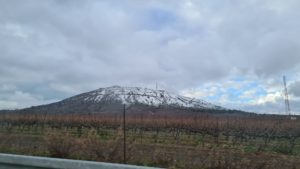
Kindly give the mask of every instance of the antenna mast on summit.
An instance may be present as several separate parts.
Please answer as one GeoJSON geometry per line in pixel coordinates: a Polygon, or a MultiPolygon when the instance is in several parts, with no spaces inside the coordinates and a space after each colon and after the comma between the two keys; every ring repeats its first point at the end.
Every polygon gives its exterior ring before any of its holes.
{"type": "Polygon", "coordinates": [[[286,85],[286,78],[287,77],[283,76],[284,90],[284,95],[285,105],[286,115],[289,115],[290,117],[291,113],[289,101],[288,92],[286,85]]]}

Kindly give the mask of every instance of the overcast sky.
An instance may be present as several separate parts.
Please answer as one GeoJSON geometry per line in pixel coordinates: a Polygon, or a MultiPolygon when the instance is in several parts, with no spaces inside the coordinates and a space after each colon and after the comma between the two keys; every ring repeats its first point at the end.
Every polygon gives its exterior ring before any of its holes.
{"type": "Polygon", "coordinates": [[[300,0],[206,0],[190,1],[179,0],[173,1],[149,0],[145,1],[135,0],[86,0],[82,1],[76,0],[28,0],[24,1],[10,0],[0,0],[0,109],[15,109],[58,101],[76,94],[112,85],[135,86],[154,88],[156,81],[160,88],[191,97],[200,98],[230,108],[263,113],[284,113],[284,102],[282,94],[283,89],[282,76],[286,74],[291,104],[292,112],[300,113],[300,9],[300,0]]]}

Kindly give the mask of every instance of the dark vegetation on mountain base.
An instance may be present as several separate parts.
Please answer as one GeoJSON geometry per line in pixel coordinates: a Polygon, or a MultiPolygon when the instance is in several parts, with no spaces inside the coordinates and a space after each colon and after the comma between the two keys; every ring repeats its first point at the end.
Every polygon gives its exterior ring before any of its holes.
{"type": "MultiPolygon", "coordinates": [[[[126,107],[126,111],[133,115],[145,114],[145,115],[149,114],[164,115],[172,115],[193,116],[201,114],[208,114],[218,116],[259,116],[259,114],[246,112],[245,111],[235,110],[223,109],[225,110],[202,109],[198,109],[181,107],[182,108],[167,106],[163,106],[155,107],[146,105],[138,104],[133,104],[126,107]]],[[[52,108],[48,109],[48,104],[47,107],[40,106],[28,108],[17,110],[0,110],[0,114],[25,114],[48,115],[55,115],[53,114],[62,115],[60,114],[69,115],[75,114],[78,115],[98,115],[96,114],[103,115],[109,115],[120,114],[123,110],[124,105],[120,104],[114,106],[114,110],[110,109],[107,111],[99,111],[85,112],[83,108],[77,109],[73,107],[71,111],[69,108],[64,109],[62,108],[52,108]]],[[[106,108],[101,108],[104,109],[106,108]]]]}

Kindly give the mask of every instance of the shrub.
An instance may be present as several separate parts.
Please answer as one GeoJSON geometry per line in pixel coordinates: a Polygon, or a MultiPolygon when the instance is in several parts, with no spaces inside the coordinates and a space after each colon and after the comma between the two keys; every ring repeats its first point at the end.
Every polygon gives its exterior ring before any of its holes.
{"type": "Polygon", "coordinates": [[[72,153],[74,150],[74,140],[68,133],[58,132],[51,132],[46,135],[46,142],[47,148],[51,157],[65,158],[70,157],[72,153]]]}

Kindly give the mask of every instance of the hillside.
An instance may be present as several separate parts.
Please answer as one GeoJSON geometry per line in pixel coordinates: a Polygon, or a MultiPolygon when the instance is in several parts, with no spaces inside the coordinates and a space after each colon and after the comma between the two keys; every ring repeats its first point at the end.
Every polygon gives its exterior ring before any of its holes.
{"type": "Polygon", "coordinates": [[[117,113],[121,112],[123,108],[123,104],[125,104],[127,108],[135,112],[155,112],[159,111],[164,112],[173,112],[192,111],[192,112],[199,111],[227,111],[227,109],[199,99],[195,99],[182,96],[162,90],[155,90],[146,88],[136,87],[129,87],[111,86],[113,87],[101,88],[74,96],[55,103],[27,108],[19,110],[16,112],[39,113],[60,113],[65,114],[74,113],[79,114],[102,113],[117,113]]]}

